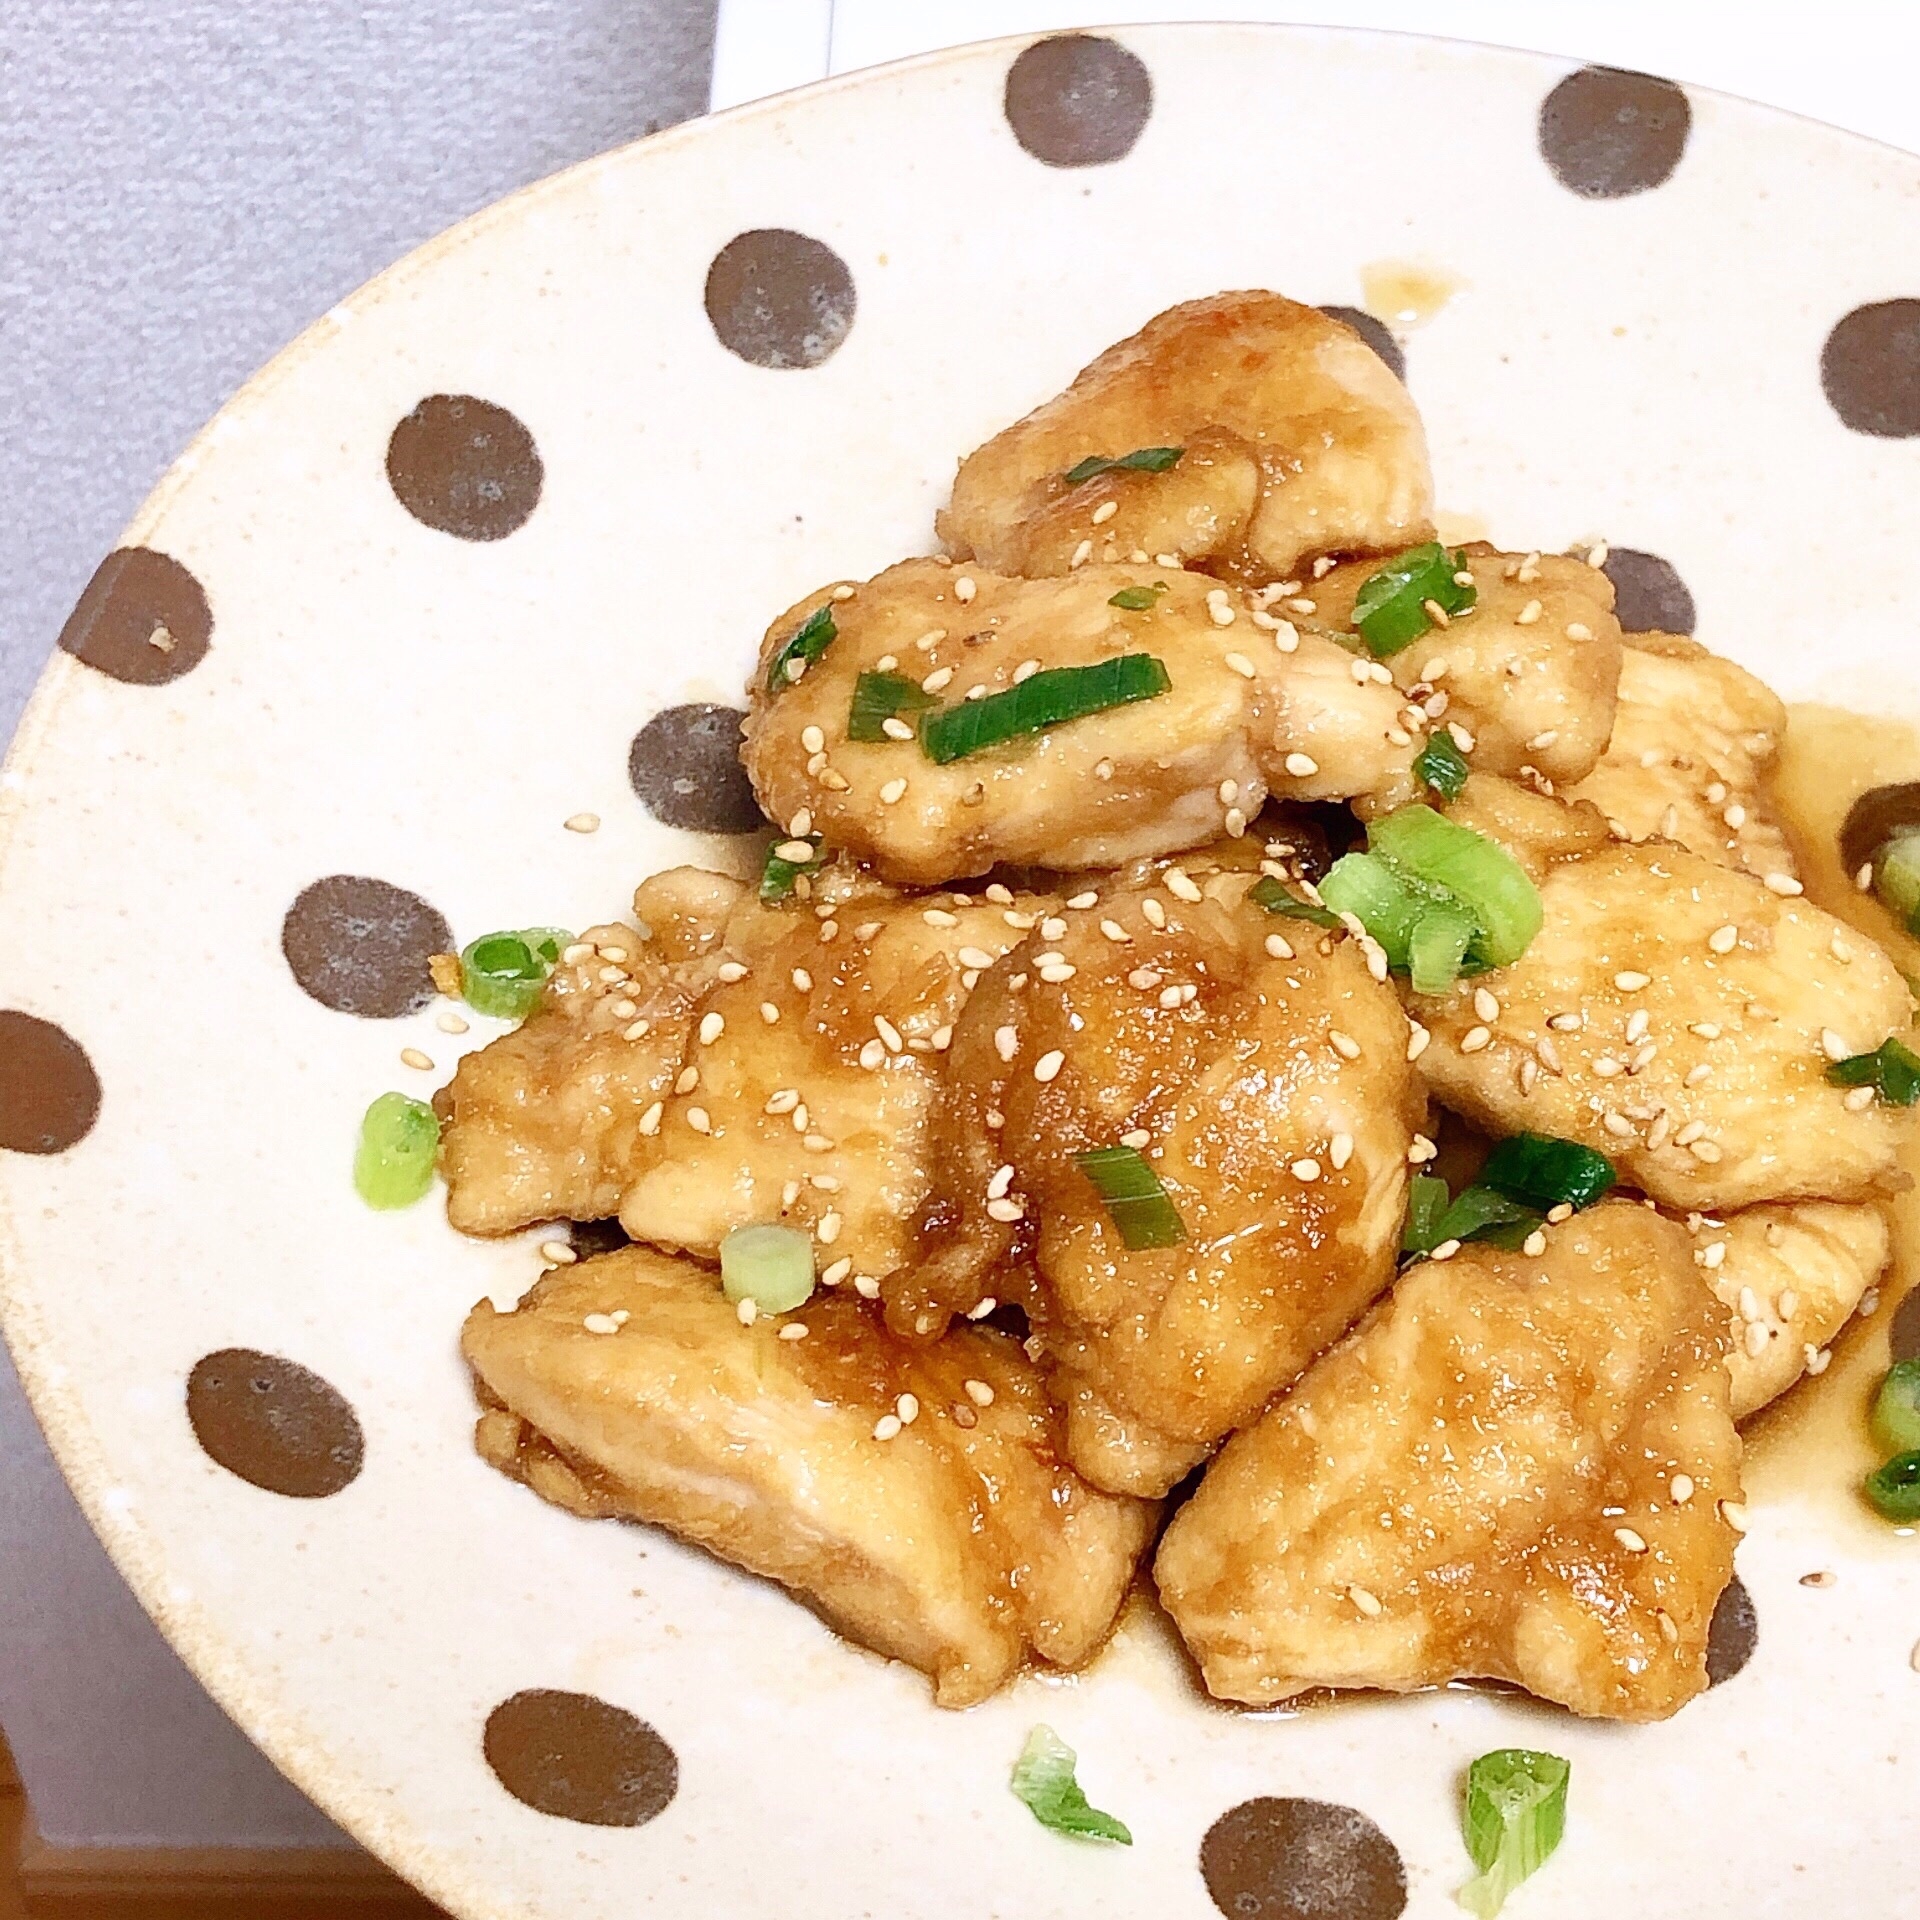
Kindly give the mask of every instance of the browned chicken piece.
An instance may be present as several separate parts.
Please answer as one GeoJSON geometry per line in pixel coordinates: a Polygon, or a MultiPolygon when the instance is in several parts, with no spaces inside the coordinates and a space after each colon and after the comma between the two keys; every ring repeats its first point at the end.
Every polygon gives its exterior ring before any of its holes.
{"type": "Polygon", "coordinates": [[[1797,867],[1767,790],[1766,775],[1786,730],[1786,708],[1759,679],[1687,638],[1649,632],[1626,637],[1612,739],[1603,758],[1568,796],[1592,801],[1625,840],[1671,840],[1720,863],[1765,876],[1775,872],[1796,875],[1797,867]]]}
{"type": "Polygon", "coordinates": [[[1831,1058],[1870,1050],[1909,1027],[1911,1003],[1903,980],[1879,948],[1806,900],[1784,874],[1771,885],[1672,844],[1612,844],[1560,858],[1593,838],[1593,811],[1567,808],[1546,851],[1528,837],[1547,801],[1522,809],[1494,784],[1473,779],[1454,815],[1504,841],[1533,872],[1545,914],[1540,932],[1517,963],[1412,1002],[1412,1016],[1432,1034],[1418,1067],[1441,1101],[1494,1135],[1531,1131],[1577,1140],[1609,1156],[1628,1183],[1680,1209],[1732,1208],[1775,1199],[1868,1199],[1887,1185],[1912,1116],[1826,1081],[1831,1058]]]}
{"type": "Polygon", "coordinates": [[[899,564],[856,588],[822,589],[770,628],[751,690],[745,761],[759,798],[772,817],[790,824],[801,813],[826,840],[896,881],[923,886],[986,873],[999,864],[1100,868],[1188,848],[1242,829],[1271,791],[1295,800],[1336,799],[1359,793],[1409,796],[1414,746],[1392,687],[1356,678],[1346,650],[1307,635],[1204,576],[1150,567],[1086,567],[1063,578],[1029,581],[923,559],[899,564]],[[1008,691],[1043,669],[1092,666],[1129,653],[1158,658],[1171,684],[1166,690],[936,765],[915,737],[914,714],[897,720],[894,738],[850,740],[850,708],[861,673],[904,675],[937,708],[1008,691]],[[785,644],[819,608],[829,609],[837,632],[822,654],[772,692],[767,682],[785,644]]]}
{"type": "Polygon", "coordinates": [[[847,1295],[820,1295],[795,1313],[743,1327],[712,1273],[645,1249],[629,1248],[548,1274],[513,1313],[477,1304],[461,1340],[485,1405],[475,1437],[483,1457],[573,1513],[646,1520],[792,1590],[840,1633],[932,1675],[941,1705],[970,1706],[1006,1683],[1029,1655],[1066,1668],[1083,1664],[1106,1637],[1152,1531],[1153,1508],[1092,1490],[1059,1460],[1056,1413],[1017,1342],[986,1329],[962,1328],[935,1345],[908,1347],[847,1295]]]}
{"type": "Polygon", "coordinates": [[[1089,1480],[1117,1491],[1161,1494],[1337,1337],[1390,1280],[1398,1248],[1413,1130],[1424,1111],[1406,1055],[1408,1027],[1392,990],[1371,976],[1358,944],[1296,918],[1271,917],[1247,899],[1249,875],[1219,872],[1202,886],[1177,868],[1153,886],[1088,888],[985,976],[956,1026],[933,1151],[943,1190],[926,1212],[925,1260],[887,1291],[890,1317],[905,1332],[926,1332],[1016,1286],[1068,1407],[1067,1453],[1089,1480]],[[1129,1250],[1075,1154],[1119,1145],[1137,1148],[1161,1180],[1185,1230],[1180,1245],[1129,1250]]]}
{"type": "Polygon", "coordinates": [[[695,869],[677,869],[645,883],[635,908],[650,924],[651,937],[625,925],[594,928],[566,951],[535,1011],[521,1026],[465,1057],[434,1103],[443,1123],[440,1166],[448,1188],[448,1219],[456,1229],[473,1234],[504,1234],[547,1219],[600,1219],[616,1213],[633,1164],[644,1116],[673,1088],[694,1009],[715,974],[718,942],[743,893],[738,881],[695,869]]]}
{"type": "Polygon", "coordinates": [[[1724,1223],[1704,1222],[1693,1240],[1695,1255],[1717,1296],[1733,1315],[1732,1412],[1741,1421],[1789,1389],[1818,1358],[1859,1306],[1866,1291],[1880,1279],[1890,1256],[1890,1228],[1880,1208],[1815,1201],[1791,1205],[1754,1207],[1732,1215],[1724,1223]]]}
{"type": "Polygon", "coordinates": [[[1709,1621],[1731,1575],[1735,1535],[1721,1504],[1740,1500],[1739,1444],[1729,1411],[1726,1314],[1701,1280],[1685,1229],[1639,1205],[1611,1200],[1548,1231],[1542,1257],[1477,1245],[1409,1270],[1374,1314],[1221,1454],[1165,1536],[1155,1567],[1161,1595],[1216,1697],[1263,1706],[1317,1687],[1413,1690],[1470,1678],[1505,1681],[1585,1715],[1639,1721],[1665,1718],[1705,1687],[1709,1621]]]}
{"type": "MultiPolygon", "coordinates": [[[[1397,687],[1434,725],[1446,725],[1477,770],[1514,777],[1529,768],[1552,784],[1565,784],[1587,775],[1606,750],[1614,724],[1616,692],[1622,670],[1621,631],[1613,613],[1614,589],[1604,574],[1578,560],[1554,555],[1503,553],[1476,543],[1461,550],[1478,595],[1475,607],[1400,650],[1385,662],[1397,687]]],[[[1303,629],[1353,637],[1352,617],[1357,594],[1382,562],[1374,559],[1343,564],[1306,587],[1304,597],[1281,603],[1303,629]]]]}
{"type": "Polygon", "coordinates": [[[1034,926],[1047,901],[994,887],[995,896],[930,895],[907,899],[837,871],[814,882],[811,900],[737,915],[723,946],[718,977],[694,1015],[684,1066],[640,1124],[619,1215],[631,1237],[715,1259],[726,1233],[743,1225],[780,1222],[812,1233],[826,1277],[867,1291],[911,1257],[914,1217],[934,1186],[927,1134],[942,1058],[974,980],[1034,926]]]}
{"type": "Polygon", "coordinates": [[[1399,548],[1425,537],[1432,514],[1432,486],[1422,425],[1402,384],[1356,333],[1318,310],[1267,292],[1223,293],[1173,307],[1098,357],[1063,391],[964,460],[938,530],[953,551],[999,571],[1037,576],[1142,553],[1164,565],[1204,563],[1210,572],[1257,583],[1278,581],[1314,555],[1399,548]],[[1163,473],[1123,469],[1073,483],[1066,475],[1089,458],[1177,448],[1180,459],[1163,473]]]}

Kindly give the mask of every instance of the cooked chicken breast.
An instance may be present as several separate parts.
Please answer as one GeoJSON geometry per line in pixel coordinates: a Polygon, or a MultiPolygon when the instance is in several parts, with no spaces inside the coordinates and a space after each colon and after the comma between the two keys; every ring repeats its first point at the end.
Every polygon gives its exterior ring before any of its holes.
{"type": "Polygon", "coordinates": [[[1908,1028],[1912,1010],[1904,982],[1879,948],[1810,903],[1675,845],[1609,845],[1536,872],[1545,922],[1519,962],[1412,1003],[1413,1016],[1432,1033],[1418,1067],[1441,1101],[1496,1135],[1528,1130],[1577,1140],[1611,1157],[1627,1182],[1678,1208],[1725,1208],[1793,1198],[1865,1199],[1885,1185],[1912,1117],[1827,1083],[1830,1056],[1867,1051],[1908,1028]]]}
{"type": "Polygon", "coordinates": [[[1472,1677],[1508,1681],[1582,1714],[1624,1720],[1663,1719],[1706,1686],[1707,1631],[1731,1571],[1735,1536],[1720,1503],[1740,1499],[1738,1439],[1730,1417],[1725,1314],[1699,1276],[1685,1229],[1636,1204],[1612,1200],[1549,1230],[1542,1257],[1478,1246],[1407,1271],[1387,1301],[1259,1421],[1228,1444],[1165,1536],[1155,1570],[1162,1597],[1217,1697],[1263,1705],[1321,1686],[1405,1691],[1472,1677]]]}
{"type": "Polygon", "coordinates": [[[1092,1490],[1058,1460],[1057,1418],[1018,1343],[985,1329],[960,1329],[936,1345],[907,1348],[848,1296],[824,1294],[783,1319],[743,1327],[710,1271],[632,1247],[549,1274],[511,1314],[481,1302],[468,1317],[461,1343],[486,1405],[475,1436],[483,1457],[571,1511],[646,1520],[791,1589],[842,1634],[931,1674],[941,1705],[970,1706],[1006,1683],[1029,1653],[1063,1667],[1083,1664],[1107,1635],[1151,1532],[1153,1508],[1092,1490]]]}
{"type": "Polygon", "coordinates": [[[1389,1281],[1397,1254],[1413,1129],[1424,1112],[1406,1056],[1407,1024],[1390,989],[1372,977],[1356,943],[1296,918],[1271,917],[1247,899],[1248,875],[1217,873],[1203,888],[1180,872],[1152,886],[1088,888],[984,977],[956,1026],[934,1148],[943,1191],[926,1213],[925,1259],[889,1290],[889,1314],[903,1331],[921,1332],[1008,1290],[1011,1276],[1031,1263],[1040,1282],[1023,1300],[1068,1405],[1068,1455],[1096,1485],[1158,1495],[1336,1339],[1389,1281]],[[1162,1182],[1185,1230],[1179,1245],[1129,1250],[1076,1153],[1135,1146],[1162,1182]]]}
{"type": "MultiPolygon", "coordinates": [[[[1583,561],[1552,555],[1503,553],[1476,543],[1461,550],[1478,596],[1475,607],[1403,648],[1386,661],[1396,685],[1431,723],[1447,725],[1476,770],[1510,776],[1529,770],[1561,785],[1589,773],[1606,749],[1613,726],[1623,652],[1611,581],[1583,561]]],[[[1351,637],[1356,595],[1383,562],[1377,558],[1339,566],[1281,605],[1305,629],[1351,637]]]]}
{"type": "Polygon", "coordinates": [[[1765,778],[1787,726],[1785,707],[1759,679],[1687,638],[1651,633],[1626,636],[1612,738],[1602,759],[1568,795],[1596,804],[1624,840],[1672,840],[1708,858],[1758,874],[1797,874],[1796,863],[1772,804],[1765,778]]]}
{"type": "Polygon", "coordinates": [[[1362,792],[1407,796],[1415,747],[1392,687],[1354,677],[1352,657],[1331,642],[1306,636],[1204,576],[1148,567],[1086,567],[1064,578],[1031,582],[921,559],[896,566],[858,587],[822,590],[773,623],[751,691],[745,761],[764,808],[785,823],[804,813],[814,831],[891,879],[922,886],[986,873],[998,864],[1102,868],[1199,845],[1252,819],[1270,791],[1295,800],[1335,799],[1362,792]],[[897,722],[903,738],[849,739],[851,705],[862,673],[903,675],[936,707],[956,707],[978,690],[1002,695],[1043,669],[1092,666],[1131,653],[1159,659],[1171,684],[1165,691],[936,764],[913,736],[914,713],[897,722]],[[768,690],[782,647],[820,607],[831,611],[836,636],[798,679],[768,690]],[[1148,598],[1144,607],[1115,606],[1115,595],[1148,598]]]}
{"type": "Polygon", "coordinates": [[[1403,385],[1355,332],[1317,310],[1266,292],[1225,293],[1174,307],[1101,355],[1061,393],[964,460],[938,529],[954,553],[1000,571],[1036,575],[1066,570],[1084,544],[1093,559],[1175,556],[1164,564],[1206,562],[1211,572],[1261,583],[1280,580],[1313,555],[1401,547],[1424,537],[1432,515],[1432,488],[1423,429],[1403,385]],[[1112,459],[1155,447],[1181,449],[1177,464],[1160,473],[1124,469],[1074,483],[1065,476],[1093,455],[1112,459]]]}
{"type": "Polygon", "coordinates": [[[1695,1256],[1720,1300],[1734,1314],[1730,1365],[1733,1418],[1742,1421],[1791,1387],[1836,1336],[1883,1273],[1890,1257],[1890,1233],[1885,1215],[1877,1207],[1805,1202],[1795,1205],[1754,1207],[1733,1215],[1723,1223],[1703,1222],[1694,1238],[1695,1256]]]}

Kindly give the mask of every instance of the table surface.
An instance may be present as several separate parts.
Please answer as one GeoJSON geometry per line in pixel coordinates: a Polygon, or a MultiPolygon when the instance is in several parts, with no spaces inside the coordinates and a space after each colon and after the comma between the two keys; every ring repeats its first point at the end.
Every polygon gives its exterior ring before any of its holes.
{"type": "MultiPolygon", "coordinates": [[[[704,108],[729,103],[867,63],[969,38],[1107,20],[1298,17],[1477,38],[1647,69],[1761,98],[1920,150],[1919,9],[1855,0],[1760,8],[1647,0],[1389,0],[1300,6],[1187,0],[720,0],[717,42],[712,0],[312,0],[299,8],[221,0],[63,0],[57,8],[11,0],[0,80],[0,121],[10,130],[0,200],[10,251],[0,278],[0,406],[18,485],[0,526],[0,740],[8,736],[63,618],[95,565],[174,454],[254,367],[369,275],[466,213],[543,174],[704,108]]],[[[224,1719],[138,1611],[65,1491],[0,1350],[0,1712],[51,1845],[315,1845],[341,1838],[224,1719]]]]}

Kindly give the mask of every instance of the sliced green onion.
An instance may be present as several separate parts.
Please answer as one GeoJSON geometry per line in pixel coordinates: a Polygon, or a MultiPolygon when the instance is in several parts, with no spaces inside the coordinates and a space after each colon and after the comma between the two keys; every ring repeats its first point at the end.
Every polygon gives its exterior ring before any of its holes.
{"type": "Polygon", "coordinates": [[[1865,1478],[1864,1489],[1867,1498],[1883,1518],[1898,1524],[1920,1523],[1920,1450],[1901,1452],[1865,1478]]]}
{"type": "Polygon", "coordinates": [[[463,998],[476,1012],[493,1017],[523,1020],[532,1010],[571,935],[560,929],[543,928],[491,933],[472,941],[460,954],[463,998]]]}
{"type": "Polygon", "coordinates": [[[1157,582],[1151,585],[1130,585],[1122,588],[1109,598],[1108,605],[1127,611],[1150,611],[1156,606],[1159,597],[1169,590],[1165,583],[1157,582]]]}
{"type": "Polygon", "coordinates": [[[1034,1727],[1012,1772],[1011,1785],[1013,1792],[1043,1826],[1056,1832],[1132,1845],[1130,1829],[1115,1817],[1092,1807],[1076,1780],[1076,1753],[1045,1725],[1034,1727]]]}
{"type": "Polygon", "coordinates": [[[814,610],[778,650],[769,666],[766,682],[768,693],[778,693],[801,678],[808,666],[822,655],[837,637],[838,630],[830,605],[824,604],[814,610]]]}
{"type": "Polygon", "coordinates": [[[1476,604],[1477,590],[1456,580],[1455,575],[1464,570],[1464,554],[1451,554],[1436,541],[1405,552],[1369,577],[1358,591],[1352,621],[1376,658],[1396,654],[1435,625],[1427,609],[1429,601],[1451,616],[1467,612],[1476,604]]]}
{"type": "Polygon", "coordinates": [[[1482,1920],[1492,1920],[1510,1893],[1543,1865],[1560,1844],[1564,1832],[1571,1764],[1561,1757],[1531,1750],[1509,1749],[1485,1754],[1472,1762],[1466,1783],[1463,1835],[1470,1858],[1480,1874],[1456,1893],[1458,1902],[1482,1920]]]}
{"type": "Polygon", "coordinates": [[[1445,728],[1434,731],[1413,763],[1416,776],[1446,799],[1451,800],[1459,796],[1470,773],[1469,763],[1445,728]]]}
{"type": "Polygon", "coordinates": [[[1439,1225],[1439,1240],[1480,1241],[1511,1248],[1519,1246],[1541,1223],[1542,1215],[1536,1210],[1517,1202],[1483,1184],[1475,1183],[1465,1187],[1449,1206],[1439,1225]]]}
{"type": "Polygon", "coordinates": [[[1442,1242],[1444,1236],[1438,1229],[1450,1203],[1446,1181],[1435,1176],[1416,1173],[1410,1181],[1408,1212],[1400,1248],[1404,1253],[1425,1255],[1442,1242]]]}
{"type": "Polygon", "coordinates": [[[1505,966],[1518,959],[1539,930],[1544,915],[1539,893],[1526,873],[1505,849],[1484,835],[1451,820],[1422,803],[1404,806],[1369,825],[1368,846],[1411,878],[1443,890],[1471,913],[1481,929],[1485,960],[1494,967],[1505,966]]]}
{"type": "Polygon", "coordinates": [[[1900,920],[1909,932],[1920,932],[1920,830],[1908,830],[1890,839],[1879,848],[1873,857],[1872,887],[1875,894],[1900,920]]]}
{"type": "Polygon", "coordinates": [[[1118,471],[1166,472],[1178,463],[1185,448],[1164,446],[1139,448],[1119,457],[1088,456],[1066,471],[1063,477],[1069,486],[1077,486],[1106,473],[1118,471]]]}
{"type": "Polygon", "coordinates": [[[789,839],[778,842],[769,848],[763,867],[758,896],[763,903],[776,904],[790,898],[799,877],[817,872],[826,859],[820,834],[811,834],[802,839],[789,839]],[[804,845],[812,850],[810,857],[802,859],[798,850],[804,845]]]}
{"type": "Polygon", "coordinates": [[[1429,995],[1446,992],[1459,978],[1466,955],[1480,929],[1474,917],[1461,906],[1448,902],[1436,902],[1425,909],[1418,919],[1408,943],[1408,962],[1411,988],[1416,994],[1429,995]]]}
{"type": "Polygon", "coordinates": [[[1167,692],[1172,682],[1161,659],[1145,653],[1126,653],[1091,665],[1043,670],[1003,692],[953,705],[927,717],[920,728],[923,753],[936,764],[947,764],[1012,739],[1167,692]]]}
{"type": "Polygon", "coordinates": [[[1876,1397],[1872,1417],[1872,1429],[1875,1438],[1890,1454],[1920,1449],[1920,1359],[1908,1359],[1895,1363],[1884,1378],[1876,1397]]]}
{"type": "Polygon", "coordinates": [[[395,1210],[412,1205],[424,1196],[432,1182],[440,1136],[440,1123],[430,1104],[394,1091],[377,1096],[363,1116],[353,1167],[354,1188],[365,1203],[376,1210],[395,1210]]]}
{"type": "Polygon", "coordinates": [[[1342,924],[1337,913],[1296,896],[1277,879],[1270,875],[1261,878],[1244,896],[1269,915],[1304,920],[1325,928],[1336,929],[1342,924]]]}
{"type": "Polygon", "coordinates": [[[1361,921],[1370,936],[1384,949],[1390,968],[1406,969],[1412,930],[1431,903],[1433,896],[1374,854],[1356,852],[1341,856],[1318,884],[1319,896],[1337,914],[1352,914],[1361,921]]]}
{"type": "Polygon", "coordinates": [[[1871,1052],[1852,1056],[1829,1065],[1825,1078],[1833,1085],[1851,1087],[1871,1084],[1885,1104],[1908,1108],[1920,1099],[1920,1059],[1897,1039],[1891,1037],[1871,1052]]]}
{"type": "Polygon", "coordinates": [[[851,741],[878,742],[897,737],[887,732],[884,721],[917,714],[934,705],[934,697],[908,677],[897,673],[864,671],[857,676],[850,707],[846,733],[851,741]]]}
{"type": "Polygon", "coordinates": [[[1564,1203],[1579,1211],[1603,1198],[1615,1185],[1615,1170],[1606,1157],[1579,1143],[1554,1137],[1522,1132],[1498,1141],[1480,1170],[1477,1183],[1544,1213],[1564,1203]]]}
{"type": "Polygon", "coordinates": [[[752,1299],[759,1311],[774,1314],[789,1312],[804,1304],[815,1289],[813,1246],[807,1234],[790,1227],[768,1224],[733,1229],[722,1239],[719,1250],[723,1292],[731,1302],[752,1299]]]}
{"type": "Polygon", "coordinates": [[[1075,1164],[1095,1187],[1128,1251],[1164,1247],[1180,1243],[1185,1237],[1184,1224],[1157,1174],[1138,1149],[1120,1146],[1076,1153],[1075,1164]]]}

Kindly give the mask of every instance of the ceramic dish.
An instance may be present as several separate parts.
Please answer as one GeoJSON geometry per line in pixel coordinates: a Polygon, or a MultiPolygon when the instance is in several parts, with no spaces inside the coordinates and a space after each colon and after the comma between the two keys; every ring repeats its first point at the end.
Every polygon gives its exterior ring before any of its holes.
{"type": "Polygon", "coordinates": [[[459,1915],[1113,1916],[1443,1913],[1468,1870],[1457,1827],[1461,1768],[1488,1747],[1543,1744],[1572,1757],[1577,1787],[1562,1852],[1520,1897],[1529,1916],[1814,1912],[1902,1877],[1920,1699],[1920,1562],[1855,1502],[1860,1393],[1888,1350],[1884,1309],[1762,1439],[1716,1688],[1665,1725],[1623,1729],[1475,1691],[1255,1717],[1210,1706],[1147,1611],[1080,1680],[1026,1680],[974,1713],[937,1713],[920,1678],[844,1646],[781,1594],[644,1531],[569,1519],[482,1465],[454,1332],[480,1293],[510,1303],[537,1272],[536,1239],[462,1241],[434,1205],[378,1216],[354,1199],[348,1169],[359,1112],[385,1086],[424,1093],[477,1040],[436,1026],[423,957],[493,926],[592,924],[672,861],[756,862],[728,716],[767,619],[813,585],[926,550],[954,460],[1161,307],[1220,287],[1263,286],[1392,320],[1457,526],[1545,549],[1605,534],[1636,624],[1694,630],[1795,698],[1920,715],[1910,528],[1920,500],[1920,160],[1719,97],[1480,48],[1313,31],[1197,26],[974,48],[840,81],[668,133],[528,190],[422,250],[328,315],[230,403],[165,480],[76,609],[6,765],[0,812],[0,1250],[7,1338],[70,1481],[138,1596],[231,1714],[329,1814],[459,1915]],[[1010,1759],[1042,1718],[1079,1748],[1086,1787],[1133,1827],[1131,1852],[1075,1846],[1036,1827],[1006,1791],[1010,1759]]]}

